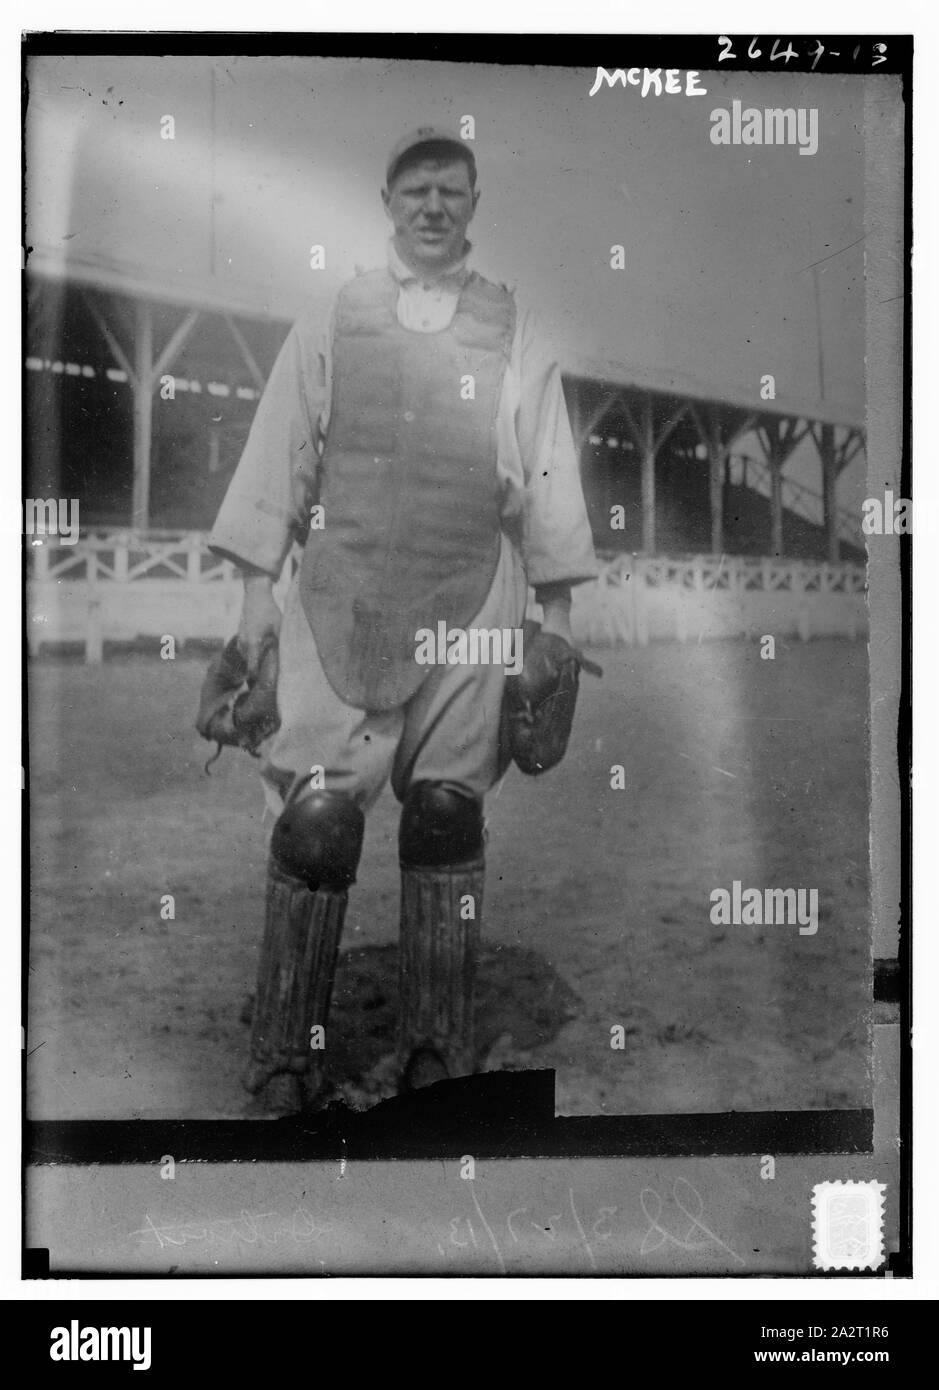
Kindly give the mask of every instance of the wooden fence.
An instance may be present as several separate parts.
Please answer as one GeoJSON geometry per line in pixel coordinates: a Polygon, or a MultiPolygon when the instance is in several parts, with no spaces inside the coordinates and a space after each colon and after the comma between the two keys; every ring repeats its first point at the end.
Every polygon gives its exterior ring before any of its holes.
{"type": "MultiPolygon", "coordinates": [[[[617,555],[602,558],[599,581],[575,588],[572,620],[576,639],[588,646],[611,646],[669,639],[682,641],[745,636],[798,634],[803,640],[822,635],[863,636],[867,631],[865,567],[855,564],[724,556],[652,557],[617,555]]],[[[208,552],[204,532],[99,531],[66,545],[55,536],[27,536],[27,634],[29,654],[36,656],[48,644],[81,643],[87,663],[102,661],[105,642],[126,643],[172,636],[178,645],[193,639],[224,640],[237,628],[242,591],[235,567],[208,552]]],[[[277,589],[282,596],[297,563],[297,551],[288,560],[277,589]]]]}

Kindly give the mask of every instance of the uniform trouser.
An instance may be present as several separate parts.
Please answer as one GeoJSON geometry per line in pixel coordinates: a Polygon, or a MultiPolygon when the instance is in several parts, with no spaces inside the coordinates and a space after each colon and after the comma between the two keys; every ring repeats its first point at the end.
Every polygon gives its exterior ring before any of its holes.
{"type": "MultiPolygon", "coordinates": [[[[329,684],[319,660],[313,635],[302,608],[296,576],[286,595],[280,641],[278,704],[282,724],[267,746],[261,768],[272,809],[278,814],[285,798],[301,796],[315,766],[322,766],[327,789],[348,794],[367,813],[390,777],[395,796],[402,802],[410,785],[420,780],[449,783],[481,798],[502,776],[509,762],[500,743],[500,721],[505,669],[491,665],[433,666],[418,692],[402,706],[383,712],[362,711],[341,701],[329,684]]],[[[523,624],[528,586],[516,547],[503,535],[497,571],[484,604],[470,626],[481,628],[517,628],[523,624]]]]}
{"type": "MultiPolygon", "coordinates": [[[[436,782],[479,801],[506,771],[509,759],[501,738],[501,712],[505,670],[495,665],[433,666],[418,692],[402,706],[383,712],[362,711],[343,702],[328,684],[301,601],[296,577],[286,596],[280,642],[278,698],[281,726],[265,750],[261,770],[270,806],[279,814],[285,804],[298,802],[313,788],[312,769],[322,769],[321,786],[350,797],[366,813],[389,779],[397,799],[403,802],[412,784],[436,782]]],[[[398,1044],[402,1055],[426,1042],[445,1055],[451,1075],[470,1069],[473,973],[479,929],[483,865],[481,849],[472,862],[424,869],[402,865],[401,926],[401,1015],[398,1044]],[[448,1050],[447,1030],[456,1033],[448,1050]],[[472,898],[471,916],[464,906],[472,898]]],[[[503,535],[497,569],[487,598],[470,627],[521,628],[526,608],[527,582],[517,549],[503,535]]],[[[331,981],[318,981],[319,1019],[325,1018],[324,996],[328,999],[331,981]]]]}

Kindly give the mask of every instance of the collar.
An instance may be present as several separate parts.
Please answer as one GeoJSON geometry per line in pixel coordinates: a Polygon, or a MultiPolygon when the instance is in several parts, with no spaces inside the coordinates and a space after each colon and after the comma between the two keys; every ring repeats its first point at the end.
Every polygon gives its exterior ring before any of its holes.
{"type": "Polygon", "coordinates": [[[472,244],[467,241],[464,253],[460,260],[441,275],[424,278],[405,264],[398,253],[392,240],[388,241],[387,254],[388,269],[397,282],[403,286],[412,283],[430,283],[434,285],[454,289],[462,288],[470,274],[467,263],[472,252],[472,244]]]}

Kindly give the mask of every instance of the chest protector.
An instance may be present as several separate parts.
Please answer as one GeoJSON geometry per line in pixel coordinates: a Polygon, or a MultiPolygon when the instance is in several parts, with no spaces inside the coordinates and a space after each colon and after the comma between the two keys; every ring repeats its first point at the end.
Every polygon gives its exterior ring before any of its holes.
{"type": "Polygon", "coordinates": [[[515,328],[515,305],[510,293],[473,273],[462,289],[454,318],[446,330],[430,333],[409,332],[397,320],[398,285],[388,271],[378,271],[357,277],[339,292],[333,343],[333,384],[330,422],[322,462],[321,502],[326,524],[308,535],[301,568],[300,595],[326,677],[341,700],[367,710],[396,708],[413,695],[431,668],[416,663],[417,631],[444,621],[451,627],[466,628],[482,606],[493,580],[500,546],[500,501],[496,465],[496,415],[515,328]]]}

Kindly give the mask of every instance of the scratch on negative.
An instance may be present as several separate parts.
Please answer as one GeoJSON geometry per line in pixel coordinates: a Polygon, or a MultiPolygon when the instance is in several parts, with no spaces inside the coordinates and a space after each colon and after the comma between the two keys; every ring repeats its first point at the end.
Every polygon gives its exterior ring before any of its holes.
{"type": "Polygon", "coordinates": [[[705,765],[701,760],[695,759],[684,753],[680,753],[677,755],[690,761],[698,763],[703,766],[708,766],[713,770],[733,780],[738,780],[737,775],[713,765],[705,765]]]}

